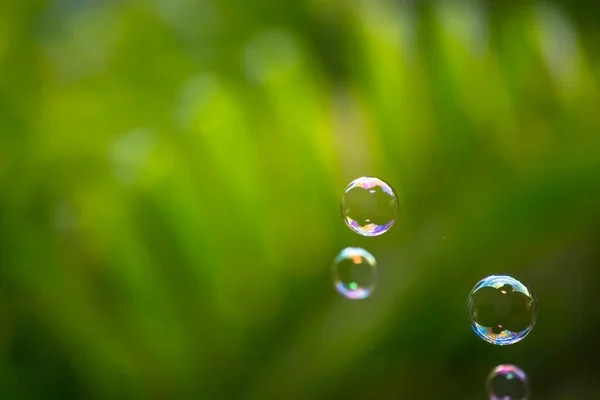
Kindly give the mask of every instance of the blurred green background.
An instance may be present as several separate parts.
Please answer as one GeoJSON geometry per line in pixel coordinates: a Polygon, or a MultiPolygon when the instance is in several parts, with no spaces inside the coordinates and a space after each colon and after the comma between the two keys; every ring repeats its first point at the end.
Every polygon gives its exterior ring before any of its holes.
{"type": "Polygon", "coordinates": [[[600,318],[596,271],[600,257],[600,32],[595,5],[581,1],[541,2],[318,0],[307,1],[243,0],[28,0],[3,2],[0,8],[0,399],[485,399],[485,376],[498,363],[516,363],[530,375],[534,399],[597,399],[600,392],[598,353],[600,318]],[[509,273],[533,288],[539,300],[540,316],[534,331],[522,342],[502,349],[485,343],[472,332],[466,313],[466,296],[478,280],[492,273],[509,273]],[[400,196],[400,217],[390,232],[378,238],[361,238],[343,225],[338,202],[347,182],[365,174],[388,180],[400,196]],[[366,301],[347,301],[334,292],[331,280],[331,260],[345,246],[363,246],[378,258],[380,279],[377,291],[366,301]]]}

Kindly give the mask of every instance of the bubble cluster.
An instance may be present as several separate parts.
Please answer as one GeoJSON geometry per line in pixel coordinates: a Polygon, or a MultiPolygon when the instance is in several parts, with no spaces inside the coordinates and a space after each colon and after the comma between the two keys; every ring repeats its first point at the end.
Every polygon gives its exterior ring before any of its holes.
{"type": "Polygon", "coordinates": [[[377,264],[373,255],[364,249],[356,247],[348,247],[341,251],[334,260],[333,271],[334,286],[339,293],[346,298],[354,300],[367,298],[372,292],[375,286],[377,278],[377,264]]]}
{"type": "Polygon", "coordinates": [[[398,199],[396,194],[389,184],[379,179],[374,177],[361,177],[351,182],[346,189],[342,198],[341,208],[344,219],[348,227],[355,232],[363,236],[378,236],[388,231],[392,226],[396,220],[398,209],[398,199]]]}
{"type": "MultiPolygon", "coordinates": [[[[473,331],[482,339],[489,343],[502,346],[514,344],[522,340],[532,331],[538,316],[538,307],[537,300],[532,290],[513,277],[506,275],[491,275],[478,282],[469,294],[467,306],[473,331]]],[[[351,182],[346,188],[342,197],[341,206],[342,215],[346,224],[351,230],[360,235],[370,237],[382,235],[394,225],[398,212],[398,197],[390,185],[377,177],[360,177],[351,182]]],[[[366,250],[356,247],[347,247],[339,253],[334,262],[333,270],[334,286],[341,295],[349,299],[363,299],[369,297],[374,289],[377,278],[377,264],[375,258],[366,250]]],[[[490,400],[526,400],[529,393],[529,385],[525,373],[515,365],[498,365],[488,376],[487,387],[490,400]]]]}
{"type": "Polygon", "coordinates": [[[519,342],[531,332],[536,322],[538,314],[538,306],[536,297],[530,289],[517,280],[507,275],[493,275],[483,279],[475,285],[468,297],[468,311],[472,324],[472,329],[479,337],[488,342],[497,345],[509,345],[519,342]]]}
{"type": "MultiPolygon", "coordinates": [[[[532,290],[513,277],[506,275],[491,275],[478,282],[468,296],[467,308],[473,331],[482,339],[489,343],[501,346],[509,345],[522,341],[532,330],[538,318],[538,302],[532,290]]],[[[360,177],[349,184],[343,194],[341,204],[342,215],[346,224],[351,230],[360,235],[370,237],[382,235],[394,225],[398,212],[398,197],[390,185],[377,177],[360,177]]],[[[347,247],[338,254],[334,261],[333,272],[334,285],[337,291],[346,298],[355,300],[368,298],[374,290],[377,278],[377,264],[374,256],[362,248],[354,247],[347,247]]],[[[487,389],[490,400],[526,400],[529,394],[529,384],[525,373],[515,365],[503,364],[494,368],[487,378],[487,389]]]]}
{"type": "Polygon", "coordinates": [[[487,387],[488,395],[490,400],[527,400],[529,393],[529,384],[525,373],[519,368],[513,365],[507,364],[496,366],[490,373],[487,379],[487,387]]]}

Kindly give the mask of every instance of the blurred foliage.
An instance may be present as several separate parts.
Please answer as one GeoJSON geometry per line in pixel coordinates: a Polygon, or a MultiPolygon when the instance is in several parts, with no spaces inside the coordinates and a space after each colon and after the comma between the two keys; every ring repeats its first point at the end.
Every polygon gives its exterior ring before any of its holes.
{"type": "Polygon", "coordinates": [[[484,378],[497,363],[515,363],[529,373],[535,399],[594,399],[599,391],[597,362],[599,317],[595,272],[599,260],[600,194],[600,41],[594,7],[583,2],[521,2],[338,0],[285,1],[197,0],[35,0],[3,2],[0,9],[0,388],[2,399],[484,399],[484,378]],[[530,337],[516,345],[501,349],[483,342],[471,332],[465,308],[467,294],[478,280],[492,273],[510,273],[533,288],[540,302],[540,318],[530,337]],[[339,198],[347,182],[362,175],[376,175],[391,183],[401,197],[401,216],[391,232],[377,238],[361,238],[346,229],[339,214],[339,198]],[[372,298],[359,302],[344,301],[331,287],[331,262],[338,251],[349,245],[364,246],[379,259],[380,283],[372,298]]]}

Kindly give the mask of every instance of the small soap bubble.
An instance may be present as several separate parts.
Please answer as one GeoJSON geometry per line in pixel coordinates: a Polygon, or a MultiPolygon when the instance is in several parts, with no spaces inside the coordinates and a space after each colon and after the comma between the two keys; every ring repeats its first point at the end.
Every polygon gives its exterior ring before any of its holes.
{"type": "Polygon", "coordinates": [[[487,387],[488,395],[490,400],[526,400],[529,395],[529,384],[525,373],[519,368],[513,365],[507,364],[496,366],[489,374],[487,380],[487,387]]]}
{"type": "Polygon", "coordinates": [[[342,198],[341,210],[345,221],[349,228],[355,232],[363,236],[378,236],[388,231],[394,223],[397,216],[398,208],[398,199],[396,194],[389,184],[379,179],[374,177],[361,177],[351,182],[346,189],[342,198]]]}
{"type": "Polygon", "coordinates": [[[506,275],[493,275],[483,279],[475,285],[468,297],[468,313],[472,323],[472,328],[479,337],[488,342],[497,345],[509,345],[519,342],[529,334],[535,325],[538,315],[538,303],[533,291],[514,278],[506,275]]]}
{"type": "Polygon", "coordinates": [[[369,297],[375,287],[377,276],[376,268],[377,264],[373,255],[364,249],[355,247],[348,247],[341,251],[334,260],[333,271],[334,286],[339,293],[346,298],[355,300],[369,297]]]}

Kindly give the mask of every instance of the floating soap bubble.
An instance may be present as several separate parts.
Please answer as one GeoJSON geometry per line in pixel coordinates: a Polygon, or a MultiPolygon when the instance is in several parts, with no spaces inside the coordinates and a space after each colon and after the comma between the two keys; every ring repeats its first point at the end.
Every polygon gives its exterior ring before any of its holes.
{"type": "Polygon", "coordinates": [[[538,304],[534,293],[527,287],[517,280],[507,275],[492,275],[478,282],[468,296],[468,313],[472,323],[472,328],[477,335],[487,342],[498,345],[509,345],[520,341],[530,333],[536,322],[538,314],[538,304]]]}
{"type": "Polygon", "coordinates": [[[373,255],[364,249],[355,247],[348,247],[341,251],[335,259],[333,269],[333,275],[335,288],[340,294],[349,299],[363,299],[371,295],[376,283],[377,275],[376,268],[377,264],[373,255]]]}
{"type": "Polygon", "coordinates": [[[495,367],[488,376],[487,381],[487,387],[488,395],[490,400],[527,400],[529,393],[529,384],[525,373],[519,368],[513,365],[508,364],[495,367]]]}
{"type": "Polygon", "coordinates": [[[398,201],[397,196],[393,189],[386,182],[374,177],[361,177],[351,182],[346,189],[342,198],[341,210],[346,224],[355,232],[363,236],[378,236],[388,231],[394,223],[398,212],[398,201]]]}

